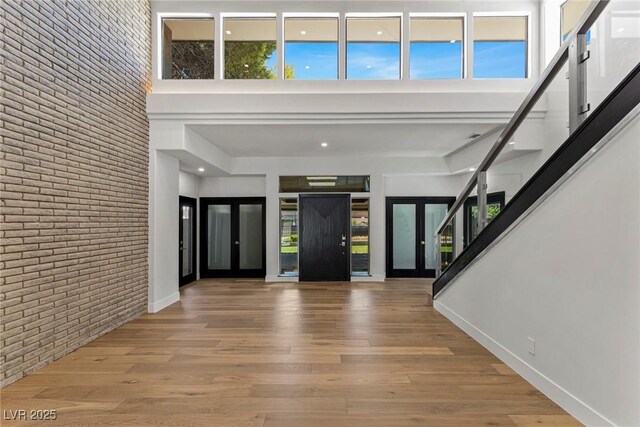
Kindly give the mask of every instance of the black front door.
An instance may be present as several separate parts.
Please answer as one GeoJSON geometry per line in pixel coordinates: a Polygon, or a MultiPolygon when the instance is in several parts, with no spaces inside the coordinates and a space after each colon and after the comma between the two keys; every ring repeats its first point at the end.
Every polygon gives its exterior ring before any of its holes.
{"type": "Polygon", "coordinates": [[[200,198],[201,219],[200,252],[200,270],[201,278],[210,277],[217,277],[256,278],[265,276],[265,198],[200,198]]]}
{"type": "Polygon", "coordinates": [[[300,257],[300,281],[350,281],[350,194],[336,194],[334,195],[300,195],[300,235],[299,239],[300,257]]]}
{"type": "Polygon", "coordinates": [[[435,235],[437,228],[445,217],[455,198],[451,197],[426,197],[416,198],[388,197],[387,202],[386,214],[387,252],[386,273],[388,277],[435,277],[437,259],[435,235]]]}
{"type": "Polygon", "coordinates": [[[179,285],[181,286],[193,282],[196,278],[196,213],[197,211],[196,206],[197,202],[196,199],[180,196],[179,201],[179,285]]]}

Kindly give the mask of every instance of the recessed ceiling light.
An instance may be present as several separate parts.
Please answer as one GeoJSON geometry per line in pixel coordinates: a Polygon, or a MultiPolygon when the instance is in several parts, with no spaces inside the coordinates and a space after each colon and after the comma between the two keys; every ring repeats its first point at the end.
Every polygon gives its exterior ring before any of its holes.
{"type": "Polygon", "coordinates": [[[476,168],[472,167],[468,169],[470,170],[468,171],[472,172],[476,171],[476,168]]]}
{"type": "Polygon", "coordinates": [[[231,31],[230,30],[226,30],[225,32],[227,35],[231,35],[231,31]]]}
{"type": "Polygon", "coordinates": [[[322,141],[321,146],[324,148],[328,147],[328,143],[324,142],[323,143],[322,141]]]}
{"type": "Polygon", "coordinates": [[[300,33],[302,35],[306,35],[307,32],[305,30],[301,30],[300,33]]]}
{"type": "Polygon", "coordinates": [[[205,170],[205,169],[201,167],[202,168],[198,168],[199,173],[200,172],[204,172],[205,170]]]}
{"type": "Polygon", "coordinates": [[[377,31],[376,35],[377,34],[378,35],[382,35],[383,33],[383,31],[377,31]]]}

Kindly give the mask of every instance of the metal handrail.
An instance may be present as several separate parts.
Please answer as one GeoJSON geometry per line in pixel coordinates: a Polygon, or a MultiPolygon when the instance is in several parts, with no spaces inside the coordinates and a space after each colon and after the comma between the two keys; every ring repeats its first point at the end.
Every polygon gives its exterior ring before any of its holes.
{"type": "Polygon", "coordinates": [[[452,206],[447,215],[438,227],[436,235],[440,235],[456,214],[477,183],[480,173],[486,172],[493,163],[526,118],[529,113],[560,71],[568,59],[570,45],[579,34],[586,34],[607,6],[610,0],[593,0],[574,29],[562,45],[516,112],[478,167],[452,206]]]}

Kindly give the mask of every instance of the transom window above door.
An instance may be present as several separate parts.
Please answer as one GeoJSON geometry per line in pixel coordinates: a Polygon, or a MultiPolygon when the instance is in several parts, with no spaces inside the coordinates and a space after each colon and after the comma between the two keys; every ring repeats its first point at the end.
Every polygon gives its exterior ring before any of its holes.
{"type": "Polygon", "coordinates": [[[280,176],[280,182],[279,189],[280,193],[332,192],[351,193],[368,193],[370,190],[370,176],[333,176],[327,175],[323,176],[317,175],[315,176],[280,176]]]}

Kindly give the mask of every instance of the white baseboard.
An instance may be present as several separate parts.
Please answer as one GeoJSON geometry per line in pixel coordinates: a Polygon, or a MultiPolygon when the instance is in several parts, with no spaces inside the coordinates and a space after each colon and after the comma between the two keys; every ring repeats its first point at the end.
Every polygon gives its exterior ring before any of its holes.
{"type": "Polygon", "coordinates": [[[148,313],[156,313],[167,307],[172,304],[180,300],[180,296],[179,291],[159,301],[155,302],[148,302],[148,313]]]}
{"type": "MultiPolygon", "coordinates": [[[[351,276],[351,282],[385,282],[385,275],[373,275],[371,276],[351,276]]],[[[269,275],[265,277],[265,282],[299,282],[299,277],[295,276],[277,276],[269,275]]]]}
{"type": "Polygon", "coordinates": [[[433,307],[487,349],[526,380],[574,417],[584,424],[590,426],[614,426],[616,425],[547,377],[499,343],[440,302],[436,300],[433,307]]]}
{"type": "Polygon", "coordinates": [[[299,278],[296,276],[285,276],[269,275],[265,277],[265,282],[298,282],[299,278]]]}
{"type": "Polygon", "coordinates": [[[354,282],[384,282],[385,280],[385,275],[372,275],[370,276],[351,276],[351,281],[354,282]]]}

